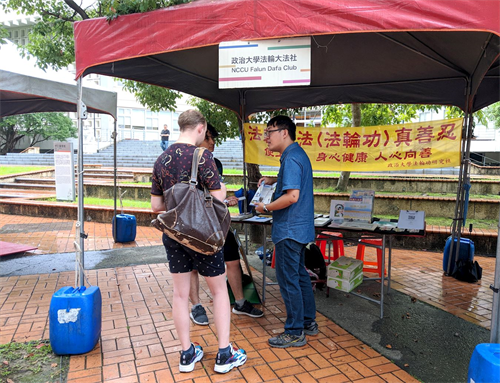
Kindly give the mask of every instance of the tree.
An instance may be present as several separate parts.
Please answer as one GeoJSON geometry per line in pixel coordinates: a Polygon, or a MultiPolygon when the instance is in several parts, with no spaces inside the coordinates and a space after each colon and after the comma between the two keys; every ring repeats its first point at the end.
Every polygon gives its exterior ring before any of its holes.
{"type": "Polygon", "coordinates": [[[240,131],[238,117],[234,112],[226,108],[211,102],[195,97],[189,97],[188,104],[199,110],[204,116],[209,123],[213,125],[219,134],[216,140],[216,144],[229,139],[237,137],[240,135],[240,131]]]}
{"type": "MultiPolygon", "coordinates": [[[[189,2],[193,0],[99,0],[86,7],[79,5],[74,0],[7,0],[1,4],[4,10],[18,12],[28,15],[39,15],[41,19],[33,28],[29,35],[29,42],[22,48],[21,56],[36,56],[38,66],[43,69],[50,67],[56,71],[66,67],[74,62],[75,58],[73,23],[80,20],[99,17],[106,17],[110,23],[121,15],[144,12],[189,2]]],[[[179,92],[146,84],[129,81],[124,81],[124,89],[132,92],[139,101],[154,111],[163,110],[175,110],[176,100],[181,97],[179,92]]],[[[0,44],[5,36],[5,30],[0,29],[0,44]]]]}
{"type": "Polygon", "coordinates": [[[63,113],[37,113],[33,114],[27,114],[0,118],[0,154],[4,154],[12,152],[18,142],[25,137],[31,138],[29,146],[33,146],[41,142],[48,140],[52,140],[63,141],[71,137],[76,137],[77,129],[72,120],[63,113]]]}
{"type": "Polygon", "coordinates": [[[485,114],[488,118],[494,122],[494,125],[495,129],[500,129],[500,102],[498,102],[490,106],[485,110],[485,114]]]}

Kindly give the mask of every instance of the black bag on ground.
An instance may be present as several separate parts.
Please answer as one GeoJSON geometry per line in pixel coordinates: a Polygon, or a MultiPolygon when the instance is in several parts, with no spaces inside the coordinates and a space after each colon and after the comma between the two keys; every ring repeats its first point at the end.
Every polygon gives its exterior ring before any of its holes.
{"type": "Polygon", "coordinates": [[[467,282],[472,283],[476,282],[482,278],[482,269],[476,260],[474,263],[470,260],[459,260],[456,264],[452,276],[453,277],[459,280],[467,282]]]}
{"type": "Polygon", "coordinates": [[[211,255],[221,250],[224,245],[231,221],[229,211],[224,203],[211,195],[207,189],[201,190],[197,187],[197,179],[198,165],[202,156],[204,148],[197,148],[194,152],[191,173],[191,179],[189,183],[179,183],[164,191],[164,199],[166,212],[158,215],[157,219],[152,221],[153,226],[177,242],[199,253],[211,255]]]}
{"type": "MultiPolygon", "coordinates": [[[[319,247],[315,243],[311,243],[306,246],[305,255],[305,267],[313,272],[318,275],[319,280],[326,280],[327,271],[326,266],[323,255],[319,247]]],[[[326,283],[319,283],[315,284],[318,289],[322,289],[326,283]]]]}

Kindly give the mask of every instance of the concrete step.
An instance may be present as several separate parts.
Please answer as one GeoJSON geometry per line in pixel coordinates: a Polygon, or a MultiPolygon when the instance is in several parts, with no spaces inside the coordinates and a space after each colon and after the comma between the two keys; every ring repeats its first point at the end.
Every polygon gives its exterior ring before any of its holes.
{"type": "MultiPolygon", "coordinates": [[[[104,174],[100,173],[96,173],[92,172],[92,173],[85,172],[84,175],[87,179],[87,177],[97,179],[113,179],[114,177],[113,173],[108,173],[104,174]]],[[[132,180],[133,182],[133,174],[118,174],[117,173],[116,178],[122,180],[132,180]]]]}
{"type": "Polygon", "coordinates": [[[21,189],[40,190],[55,189],[55,185],[32,184],[25,183],[0,183],[0,188],[5,189],[21,189]]]}
{"type": "Polygon", "coordinates": [[[15,183],[26,184],[54,184],[55,182],[54,178],[38,178],[20,177],[16,177],[15,179],[15,183]]]}

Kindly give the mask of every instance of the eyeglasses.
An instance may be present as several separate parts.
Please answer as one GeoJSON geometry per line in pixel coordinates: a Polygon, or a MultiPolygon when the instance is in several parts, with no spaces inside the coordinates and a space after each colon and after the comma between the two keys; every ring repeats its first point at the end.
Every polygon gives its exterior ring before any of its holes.
{"type": "Polygon", "coordinates": [[[278,131],[284,130],[280,128],[279,128],[277,129],[276,129],[264,131],[264,135],[265,137],[269,137],[271,133],[278,131]]]}

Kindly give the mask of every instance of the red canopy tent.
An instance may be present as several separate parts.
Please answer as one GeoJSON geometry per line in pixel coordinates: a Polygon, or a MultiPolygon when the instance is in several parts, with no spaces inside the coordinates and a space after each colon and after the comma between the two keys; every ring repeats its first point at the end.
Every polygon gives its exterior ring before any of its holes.
{"type": "Polygon", "coordinates": [[[201,0],[190,4],[167,8],[147,13],[121,16],[109,23],[103,18],[75,23],[76,59],[77,76],[95,73],[135,80],[178,90],[212,101],[242,114],[240,108],[243,104],[247,115],[259,111],[302,106],[360,102],[418,103],[453,105],[474,111],[499,100],[499,66],[500,2],[496,0],[348,0],[344,1],[322,0],[229,0],[209,1],[201,0]],[[219,90],[218,85],[218,44],[224,41],[266,39],[313,35],[311,54],[311,85],[306,87],[235,89],[219,90]]]}
{"type": "MultiPolygon", "coordinates": [[[[141,14],[123,15],[108,23],[104,18],[75,22],[76,64],[77,77],[95,73],[134,80],[178,90],[219,104],[235,111],[243,121],[251,113],[268,110],[340,103],[401,103],[455,105],[466,112],[462,148],[463,156],[453,230],[453,237],[459,237],[465,204],[463,185],[468,182],[469,153],[472,130],[471,113],[500,100],[500,1],[496,0],[200,0],[192,3],[141,14]],[[218,89],[218,44],[227,41],[286,38],[311,35],[311,81],[309,86],[233,89],[218,89]]],[[[492,331],[499,341],[498,319],[492,319],[492,331]]],[[[498,314],[498,293],[494,293],[494,316],[498,314]]],[[[500,267],[496,267],[496,287],[500,287],[500,267]]]]}

